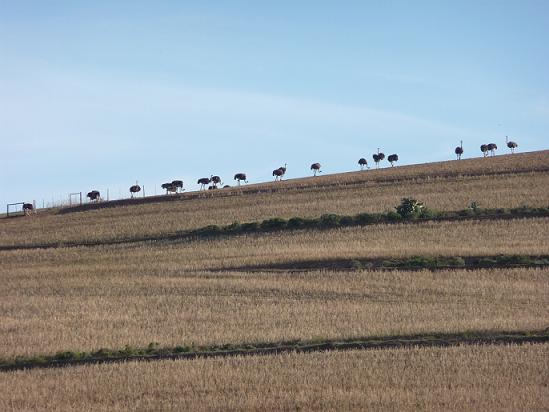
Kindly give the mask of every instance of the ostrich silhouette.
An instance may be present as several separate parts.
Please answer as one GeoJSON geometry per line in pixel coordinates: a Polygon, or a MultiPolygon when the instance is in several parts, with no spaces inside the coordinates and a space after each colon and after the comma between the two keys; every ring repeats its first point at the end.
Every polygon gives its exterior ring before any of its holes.
{"type": "Polygon", "coordinates": [[[275,181],[280,180],[282,180],[282,178],[285,174],[287,169],[287,164],[285,164],[284,167],[280,167],[277,169],[273,170],[272,175],[275,176],[275,181]]]}
{"type": "Polygon", "coordinates": [[[506,137],[506,144],[509,149],[510,149],[512,154],[513,154],[515,150],[518,146],[518,144],[517,143],[513,141],[509,141],[509,139],[507,135],[506,137]]]}
{"type": "Polygon", "coordinates": [[[462,155],[464,151],[463,152],[463,148],[462,139],[460,142],[460,146],[457,146],[455,149],[455,153],[457,157],[457,160],[460,160],[462,155]]]}
{"type": "Polygon", "coordinates": [[[234,175],[234,180],[237,180],[238,184],[239,187],[241,183],[241,181],[245,181],[243,182],[248,183],[247,181],[247,177],[245,173],[238,173],[234,175]]]}
{"type": "Polygon", "coordinates": [[[318,173],[322,173],[321,169],[320,171],[321,165],[320,163],[313,163],[310,167],[310,168],[313,172],[313,175],[316,176],[317,174],[318,173]]]}
{"type": "Polygon", "coordinates": [[[198,179],[197,184],[200,184],[201,186],[200,190],[205,190],[206,185],[208,185],[212,179],[205,177],[203,178],[198,179]]]}

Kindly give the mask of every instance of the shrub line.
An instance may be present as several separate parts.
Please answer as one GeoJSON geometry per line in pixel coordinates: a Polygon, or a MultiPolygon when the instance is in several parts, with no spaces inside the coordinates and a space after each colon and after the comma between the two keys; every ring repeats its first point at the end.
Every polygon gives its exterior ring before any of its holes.
{"type": "Polygon", "coordinates": [[[462,345],[489,345],[539,343],[549,342],[549,328],[544,330],[524,331],[469,331],[458,333],[436,333],[348,338],[349,339],[322,339],[303,341],[299,340],[279,342],[215,345],[197,347],[190,345],[160,348],[157,343],[151,343],[147,348],[135,348],[127,346],[123,349],[117,350],[100,349],[94,352],[59,352],[55,354],[31,357],[19,357],[12,360],[0,360],[0,372],[41,368],[49,368],[134,361],[183,360],[206,358],[278,354],[292,352],[308,353],[312,352],[353,350],[362,349],[382,349],[420,347],[444,347],[462,345]]]}
{"type": "Polygon", "coordinates": [[[216,269],[213,271],[222,271],[231,270],[252,272],[274,270],[286,270],[293,271],[324,269],[346,271],[377,270],[422,270],[427,269],[431,270],[464,269],[544,267],[549,266],[549,255],[492,255],[488,256],[414,256],[403,258],[380,258],[328,259],[308,260],[260,265],[242,266],[216,269]]]}
{"type": "Polygon", "coordinates": [[[350,215],[324,214],[317,218],[307,218],[295,217],[287,219],[277,217],[258,221],[243,223],[235,222],[225,226],[209,225],[198,229],[167,234],[145,236],[130,238],[76,242],[63,242],[10,245],[0,245],[0,251],[58,248],[67,247],[92,247],[144,242],[192,240],[196,239],[266,233],[273,232],[299,230],[325,230],[342,227],[365,226],[380,224],[413,224],[442,221],[447,222],[469,220],[498,220],[549,217],[549,207],[539,208],[522,207],[507,209],[501,208],[495,209],[479,208],[475,207],[457,211],[437,211],[423,207],[422,203],[416,202],[422,207],[416,211],[391,211],[384,213],[362,213],[350,215]]]}

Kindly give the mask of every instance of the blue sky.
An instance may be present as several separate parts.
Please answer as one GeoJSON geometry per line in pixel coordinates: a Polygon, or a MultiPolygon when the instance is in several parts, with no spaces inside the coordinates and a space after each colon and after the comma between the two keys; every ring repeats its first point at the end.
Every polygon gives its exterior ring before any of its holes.
{"type": "Polygon", "coordinates": [[[126,196],[128,187],[138,180],[151,195],[163,182],[182,178],[187,189],[197,189],[197,178],[219,173],[229,185],[235,172],[245,171],[252,182],[272,179],[271,171],[287,162],[288,178],[309,175],[309,164],[321,161],[325,173],[356,170],[358,157],[370,158],[379,146],[386,154],[398,153],[403,164],[453,159],[453,149],[463,138],[466,157],[478,157],[480,143],[495,141],[505,153],[505,134],[517,140],[521,151],[547,149],[549,118],[549,1],[416,1],[278,2],[98,1],[0,1],[0,203],[36,200],[38,204],[65,199],[70,192],[109,189],[111,197],[126,196]]]}

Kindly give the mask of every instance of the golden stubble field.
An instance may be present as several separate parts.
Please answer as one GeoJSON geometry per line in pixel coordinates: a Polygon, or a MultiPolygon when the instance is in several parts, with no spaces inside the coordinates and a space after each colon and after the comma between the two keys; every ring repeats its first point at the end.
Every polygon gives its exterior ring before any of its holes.
{"type": "Polygon", "coordinates": [[[411,410],[439,411],[443,410],[514,411],[546,410],[549,400],[549,344],[516,346],[470,346],[466,347],[377,350],[248,357],[99,365],[71,368],[24,371],[0,374],[0,410],[32,410],[43,409],[124,411],[129,410],[189,410],[196,411],[219,410],[411,410]]]}
{"type": "MultiPolygon", "coordinates": [[[[272,265],[336,259],[385,259],[415,256],[549,255],[549,217],[505,220],[415,223],[293,231],[201,239],[67,248],[0,251],[0,358],[134,346],[210,345],[328,339],[437,332],[498,331],[525,331],[549,327],[549,269],[524,268],[422,271],[270,271],[272,265]]],[[[138,409],[195,410],[320,409],[463,410],[540,410],[548,405],[548,344],[519,346],[498,346],[334,352],[187,361],[163,361],[0,373],[0,410],[45,408],[117,410],[138,409]]],[[[39,214],[32,218],[0,219],[1,245],[93,239],[108,239],[168,233],[214,224],[260,220],[273,217],[316,216],[326,213],[350,214],[390,210],[404,197],[415,197],[436,210],[462,209],[475,200],[483,207],[548,206],[549,173],[549,151],[539,153],[399,168],[251,186],[234,196],[191,197],[182,200],[66,214],[39,214]]]]}
{"type": "Polygon", "coordinates": [[[352,272],[313,271],[296,273],[187,272],[166,264],[158,268],[151,262],[125,267],[71,265],[34,269],[24,269],[2,274],[3,282],[0,300],[0,357],[52,353],[63,350],[88,351],[103,348],[121,348],[127,345],[143,347],[154,341],[164,346],[255,342],[274,342],[293,339],[317,339],[439,332],[460,332],[470,330],[532,330],[546,327],[549,316],[549,270],[530,269],[430,271],[352,272]]]}
{"type": "Polygon", "coordinates": [[[425,222],[418,224],[383,224],[360,227],[348,227],[326,230],[304,230],[254,234],[195,240],[144,242],[129,245],[22,250],[6,252],[0,252],[3,264],[0,270],[5,273],[27,268],[39,270],[66,265],[71,271],[81,264],[92,273],[96,270],[116,270],[120,268],[136,269],[145,265],[158,272],[173,267],[183,270],[227,269],[295,262],[306,260],[407,257],[416,255],[429,256],[487,256],[501,254],[549,255],[549,218],[527,218],[523,219],[478,221],[472,220],[453,222],[425,222]]]}
{"type": "Polygon", "coordinates": [[[484,207],[548,206],[549,192],[538,189],[549,186],[549,151],[520,156],[506,156],[498,158],[415,166],[320,177],[316,179],[301,179],[255,186],[242,193],[236,191],[232,196],[204,193],[201,198],[194,194],[181,200],[120,207],[65,214],[40,214],[32,218],[0,219],[0,244],[5,245],[60,241],[73,241],[128,238],[137,236],[167,234],[214,224],[229,224],[235,221],[245,222],[274,217],[316,217],[326,213],[351,214],[392,210],[403,197],[416,197],[435,210],[464,210],[473,200],[484,207]],[[493,176],[494,170],[506,174],[493,176]],[[451,177],[441,177],[451,172],[451,177]],[[514,169],[521,173],[513,174],[514,169]]]}

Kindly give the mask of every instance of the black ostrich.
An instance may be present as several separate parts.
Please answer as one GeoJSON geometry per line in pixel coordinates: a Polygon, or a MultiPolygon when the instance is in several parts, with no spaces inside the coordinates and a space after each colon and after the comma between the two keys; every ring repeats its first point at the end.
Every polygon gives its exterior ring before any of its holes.
{"type": "Polygon", "coordinates": [[[237,180],[239,187],[241,183],[241,181],[245,181],[243,182],[248,183],[246,174],[244,173],[238,173],[234,175],[234,180],[237,180]]]}
{"type": "Polygon", "coordinates": [[[497,150],[497,145],[494,143],[489,143],[487,146],[487,151],[488,149],[491,153],[491,156],[494,156],[495,154],[495,150],[497,150]]]}
{"type": "Polygon", "coordinates": [[[173,187],[175,187],[177,191],[182,191],[184,190],[183,188],[184,182],[180,180],[173,180],[171,183],[173,187]]]}
{"type": "Polygon", "coordinates": [[[323,172],[319,169],[321,168],[321,164],[319,163],[313,163],[310,167],[310,171],[311,169],[313,171],[313,175],[316,176],[317,174],[323,172]]]}
{"type": "Polygon", "coordinates": [[[35,212],[34,207],[32,203],[24,203],[22,208],[25,215],[30,215],[30,214],[35,212]]]}
{"type": "Polygon", "coordinates": [[[218,184],[222,184],[221,181],[222,180],[220,176],[215,175],[211,175],[210,181],[212,182],[214,187],[215,187],[216,189],[218,184]]]}
{"type": "Polygon", "coordinates": [[[388,160],[393,168],[393,163],[398,161],[399,159],[397,154],[392,154],[388,156],[388,160]]]}
{"type": "Polygon", "coordinates": [[[88,191],[87,196],[91,202],[99,202],[100,200],[100,192],[96,190],[93,190],[89,192],[88,191]]]}
{"type": "Polygon", "coordinates": [[[463,149],[462,141],[460,141],[460,146],[456,147],[455,149],[455,153],[457,157],[457,160],[460,160],[463,153],[464,152],[463,149]]]}
{"type": "Polygon", "coordinates": [[[480,147],[481,152],[483,153],[483,157],[487,157],[488,155],[488,150],[489,152],[488,145],[484,144],[483,143],[480,147]]]}
{"type": "Polygon", "coordinates": [[[282,180],[282,178],[285,174],[287,169],[287,165],[286,163],[284,167],[280,167],[277,169],[273,170],[272,175],[275,176],[275,181],[280,180],[282,180]]]}
{"type": "Polygon", "coordinates": [[[364,170],[365,167],[368,168],[368,164],[366,159],[364,158],[360,158],[358,162],[358,163],[360,166],[361,170],[364,170]]]}
{"type": "Polygon", "coordinates": [[[205,177],[203,178],[198,179],[197,184],[200,184],[201,186],[200,190],[205,190],[207,184],[208,185],[211,181],[211,179],[205,177]]]}
{"type": "Polygon", "coordinates": [[[379,168],[379,162],[385,159],[385,155],[383,152],[379,152],[379,147],[378,150],[377,154],[374,154],[373,157],[374,161],[376,164],[376,168],[379,168]]]}
{"type": "Polygon", "coordinates": [[[165,183],[161,185],[162,189],[164,189],[166,190],[166,194],[168,194],[171,192],[177,192],[177,187],[173,185],[173,183],[169,182],[171,183],[165,183]]]}
{"type": "Polygon", "coordinates": [[[129,192],[130,190],[131,198],[133,198],[135,193],[137,193],[141,191],[141,187],[139,186],[137,182],[136,183],[136,184],[130,187],[129,192]]]}
{"type": "Polygon", "coordinates": [[[509,141],[508,136],[506,136],[506,144],[509,149],[510,149],[512,154],[513,154],[515,150],[518,146],[518,144],[517,143],[513,141],[509,141]]]}

